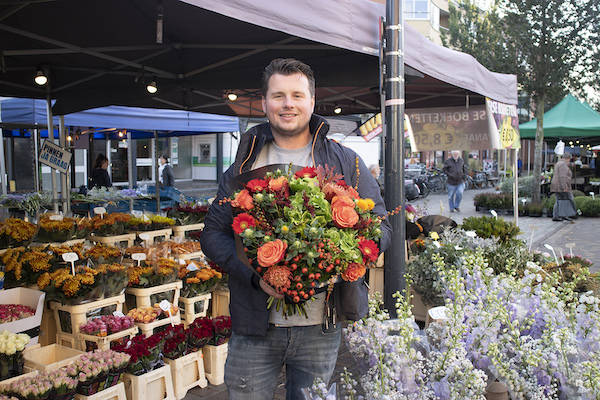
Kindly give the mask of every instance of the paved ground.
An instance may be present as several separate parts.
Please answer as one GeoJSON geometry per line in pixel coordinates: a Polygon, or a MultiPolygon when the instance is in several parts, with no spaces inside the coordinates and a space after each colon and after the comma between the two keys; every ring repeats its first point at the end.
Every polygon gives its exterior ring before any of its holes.
{"type": "MultiPolygon", "coordinates": [[[[593,271],[600,271],[600,218],[580,218],[573,223],[565,222],[554,222],[551,218],[545,217],[536,218],[530,217],[520,217],[518,223],[522,232],[520,237],[530,243],[532,248],[542,251],[548,251],[543,244],[549,244],[554,247],[558,254],[561,249],[566,255],[568,243],[574,243],[573,254],[583,255],[594,263],[593,271]]],[[[484,214],[476,212],[473,203],[473,197],[484,190],[465,191],[460,213],[448,213],[447,194],[430,195],[428,198],[412,202],[412,204],[426,207],[429,214],[441,214],[452,218],[460,224],[465,217],[484,214]]],[[[185,398],[187,400],[205,399],[214,400],[224,400],[228,399],[225,385],[215,386],[210,385],[204,389],[196,388],[191,390],[185,398]]],[[[354,363],[350,354],[342,341],[334,375],[334,378],[339,378],[339,374],[345,366],[351,369],[354,363]]],[[[274,398],[276,400],[285,400],[285,391],[284,386],[285,376],[282,371],[279,385],[274,398]]],[[[512,216],[501,216],[508,220],[513,220],[512,216]]]]}

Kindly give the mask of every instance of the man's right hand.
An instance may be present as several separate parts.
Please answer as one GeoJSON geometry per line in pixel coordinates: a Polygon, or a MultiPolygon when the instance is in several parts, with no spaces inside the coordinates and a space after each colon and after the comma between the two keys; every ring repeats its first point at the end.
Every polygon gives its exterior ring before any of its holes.
{"type": "Polygon", "coordinates": [[[273,287],[268,284],[262,279],[260,279],[259,284],[262,290],[267,294],[277,299],[282,299],[285,297],[284,296],[276,291],[273,287]]]}

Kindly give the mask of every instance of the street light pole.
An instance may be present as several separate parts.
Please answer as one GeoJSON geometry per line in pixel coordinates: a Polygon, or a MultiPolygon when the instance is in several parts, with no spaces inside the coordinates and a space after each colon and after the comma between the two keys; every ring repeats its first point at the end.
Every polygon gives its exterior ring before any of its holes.
{"type": "Polygon", "coordinates": [[[401,212],[388,218],[393,230],[390,248],[385,252],[384,283],[384,306],[389,311],[392,318],[396,317],[394,293],[401,291],[406,287],[405,277],[406,263],[406,240],[404,206],[404,107],[405,103],[404,82],[404,32],[402,6],[402,0],[387,0],[385,28],[383,35],[385,41],[384,52],[384,58],[385,116],[386,141],[385,146],[385,202],[389,210],[401,205],[401,212]]]}

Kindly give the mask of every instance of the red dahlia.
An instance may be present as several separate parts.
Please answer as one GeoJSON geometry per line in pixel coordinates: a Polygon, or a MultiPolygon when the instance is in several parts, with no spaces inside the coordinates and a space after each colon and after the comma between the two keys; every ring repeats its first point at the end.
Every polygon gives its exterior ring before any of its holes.
{"type": "Polygon", "coordinates": [[[252,179],[246,184],[246,188],[250,191],[254,193],[262,191],[266,189],[268,185],[267,181],[262,179],[252,179]]]}
{"type": "Polygon", "coordinates": [[[316,169],[313,167],[305,167],[295,173],[295,176],[299,178],[312,178],[316,177],[316,169]]]}
{"type": "Polygon", "coordinates": [[[233,219],[232,227],[235,233],[240,234],[244,232],[247,228],[256,226],[256,220],[250,215],[246,213],[242,213],[238,215],[233,219]]]}

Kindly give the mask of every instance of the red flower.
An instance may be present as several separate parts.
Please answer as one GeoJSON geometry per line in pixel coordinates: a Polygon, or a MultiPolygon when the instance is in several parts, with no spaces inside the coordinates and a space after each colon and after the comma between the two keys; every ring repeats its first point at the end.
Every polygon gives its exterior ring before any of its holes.
{"type": "Polygon", "coordinates": [[[246,184],[246,188],[250,191],[254,193],[262,191],[266,189],[268,184],[266,180],[260,179],[252,179],[246,184]]]}
{"type": "Polygon", "coordinates": [[[251,210],[254,206],[252,197],[248,191],[248,190],[244,189],[237,194],[232,202],[232,206],[234,207],[241,208],[247,210],[251,210]]]}
{"type": "Polygon", "coordinates": [[[346,180],[341,179],[335,182],[335,183],[340,186],[345,188],[346,187],[348,186],[346,182],[344,181],[346,180]]]}
{"type": "Polygon", "coordinates": [[[353,282],[357,280],[361,277],[365,275],[366,271],[365,266],[357,263],[350,263],[346,269],[342,274],[342,279],[349,282],[353,282]]]}
{"type": "Polygon", "coordinates": [[[379,250],[375,242],[371,240],[361,240],[358,244],[360,250],[363,255],[363,259],[365,263],[370,261],[371,262],[375,262],[379,255],[379,250]]]}
{"type": "Polygon", "coordinates": [[[233,219],[232,227],[235,233],[239,235],[244,232],[247,228],[256,226],[256,220],[250,215],[246,213],[242,213],[238,215],[233,219]]]}
{"type": "Polygon", "coordinates": [[[316,177],[316,169],[313,167],[305,167],[295,173],[295,176],[299,178],[312,178],[316,177]]]}

